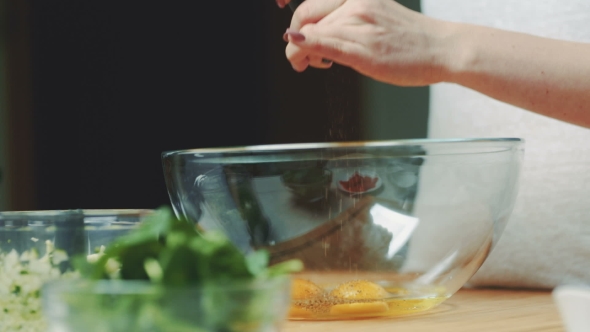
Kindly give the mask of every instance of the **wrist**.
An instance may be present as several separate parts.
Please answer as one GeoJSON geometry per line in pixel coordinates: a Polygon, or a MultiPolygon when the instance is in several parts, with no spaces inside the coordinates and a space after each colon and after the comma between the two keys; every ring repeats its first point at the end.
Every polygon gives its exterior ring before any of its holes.
{"type": "Polygon", "coordinates": [[[469,71],[469,67],[475,58],[474,45],[469,39],[470,33],[470,26],[465,24],[450,22],[440,22],[440,27],[436,30],[437,36],[437,43],[435,61],[438,73],[437,82],[459,83],[463,74],[469,71]]]}

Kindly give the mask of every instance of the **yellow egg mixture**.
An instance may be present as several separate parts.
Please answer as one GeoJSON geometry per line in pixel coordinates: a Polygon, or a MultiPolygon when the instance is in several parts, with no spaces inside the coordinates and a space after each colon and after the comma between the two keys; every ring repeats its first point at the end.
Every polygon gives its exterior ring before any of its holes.
{"type": "Polygon", "coordinates": [[[434,307],[449,297],[441,295],[418,297],[408,296],[408,290],[403,288],[389,287],[385,288],[375,283],[365,280],[355,280],[342,283],[329,291],[306,279],[294,279],[292,286],[292,303],[289,314],[289,319],[314,320],[347,319],[373,317],[403,315],[427,310],[434,307]]]}

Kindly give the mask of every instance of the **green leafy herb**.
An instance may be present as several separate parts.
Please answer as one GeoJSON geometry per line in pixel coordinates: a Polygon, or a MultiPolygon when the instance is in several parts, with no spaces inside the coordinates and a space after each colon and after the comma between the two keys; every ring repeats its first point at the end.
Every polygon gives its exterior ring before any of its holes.
{"type": "Polygon", "coordinates": [[[200,233],[193,224],[184,220],[177,219],[169,208],[160,208],[136,230],[118,239],[108,247],[95,263],[89,263],[86,259],[76,258],[73,263],[83,276],[94,279],[148,280],[154,283],[169,286],[201,285],[209,281],[222,282],[274,277],[302,270],[302,263],[296,260],[284,262],[268,268],[269,254],[265,251],[261,250],[245,255],[240,251],[222,234],[215,232],[200,233]]]}
{"type": "MultiPolygon", "coordinates": [[[[85,294],[74,291],[68,300],[71,310],[79,310],[70,314],[73,324],[81,329],[85,328],[90,320],[100,317],[95,323],[97,330],[118,332],[151,331],[207,331],[250,332],[266,330],[282,317],[288,301],[288,282],[284,275],[303,269],[299,260],[288,261],[269,267],[269,253],[261,250],[245,255],[232,244],[224,234],[213,232],[200,233],[193,224],[176,218],[169,208],[160,208],[136,230],[120,238],[88,259],[84,256],[76,258],[73,264],[83,276],[93,279],[145,280],[152,291],[137,294],[121,292],[116,298],[107,293],[85,294]]],[[[118,281],[113,281],[110,287],[116,290],[118,281]]]]}

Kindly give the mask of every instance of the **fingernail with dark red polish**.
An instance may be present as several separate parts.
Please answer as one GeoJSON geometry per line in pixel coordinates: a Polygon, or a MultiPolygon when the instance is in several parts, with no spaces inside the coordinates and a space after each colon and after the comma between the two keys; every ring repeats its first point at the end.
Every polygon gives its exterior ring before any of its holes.
{"type": "Polygon", "coordinates": [[[285,34],[290,37],[292,41],[301,42],[306,40],[305,36],[301,33],[292,29],[288,28],[285,34]]]}
{"type": "Polygon", "coordinates": [[[285,5],[282,0],[276,0],[277,5],[281,8],[284,8],[285,6],[285,5]]]}

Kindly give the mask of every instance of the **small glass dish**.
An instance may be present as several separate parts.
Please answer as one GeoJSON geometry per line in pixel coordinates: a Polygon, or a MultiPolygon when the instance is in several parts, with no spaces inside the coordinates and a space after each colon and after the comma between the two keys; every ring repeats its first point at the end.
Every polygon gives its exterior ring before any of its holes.
{"type": "Polygon", "coordinates": [[[176,331],[211,331],[272,332],[279,331],[287,313],[290,295],[290,277],[277,277],[272,279],[208,284],[201,286],[176,288],[159,286],[143,281],[104,280],[100,281],[78,280],[73,282],[57,281],[46,284],[43,289],[43,309],[48,322],[50,332],[93,332],[176,331]]]}

